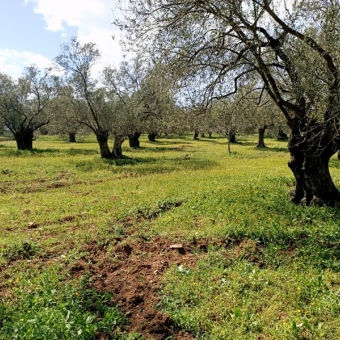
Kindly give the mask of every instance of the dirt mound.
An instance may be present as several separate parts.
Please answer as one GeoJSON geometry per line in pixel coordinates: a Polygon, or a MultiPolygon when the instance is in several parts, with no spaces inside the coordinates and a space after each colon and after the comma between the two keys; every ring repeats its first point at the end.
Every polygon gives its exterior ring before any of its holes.
{"type": "MultiPolygon", "coordinates": [[[[195,339],[191,334],[177,329],[169,317],[156,308],[160,301],[159,291],[161,287],[161,277],[165,270],[171,266],[185,264],[186,267],[194,267],[198,259],[202,254],[198,255],[191,252],[189,244],[175,243],[159,236],[147,241],[140,239],[128,244],[120,243],[111,248],[93,242],[84,246],[84,250],[89,254],[77,263],[72,269],[73,276],[79,276],[89,272],[91,286],[98,291],[112,292],[114,299],[114,303],[120,306],[128,316],[131,321],[126,331],[133,331],[141,333],[149,339],[164,340],[172,336],[175,340],[190,339],[195,339]]],[[[199,248],[204,249],[204,246],[199,248]]]]}

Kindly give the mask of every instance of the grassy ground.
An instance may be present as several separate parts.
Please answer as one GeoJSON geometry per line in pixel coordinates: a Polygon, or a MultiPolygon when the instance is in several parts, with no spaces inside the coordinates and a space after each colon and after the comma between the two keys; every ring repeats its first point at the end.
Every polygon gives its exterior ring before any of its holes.
{"type": "MultiPolygon", "coordinates": [[[[159,297],[156,309],[170,316],[172,333],[166,337],[180,339],[179,330],[186,331],[184,338],[209,339],[340,339],[340,267],[339,208],[314,208],[298,207],[289,203],[288,193],[294,182],[287,165],[289,158],[285,143],[268,139],[266,150],[257,150],[255,138],[241,139],[239,144],[232,146],[232,154],[228,154],[225,139],[213,138],[194,141],[189,138],[163,139],[154,144],[142,139],[140,149],[131,150],[124,143],[123,153],[130,158],[114,161],[100,160],[96,142],[89,139],[73,145],[50,137],[40,137],[34,144],[35,150],[31,152],[17,152],[13,141],[0,140],[0,339],[140,339],[142,333],[149,338],[162,339],[141,327],[132,332],[132,315],[123,298],[118,309],[114,298],[118,291],[108,284],[98,287],[98,281],[109,275],[109,271],[99,277],[93,274],[96,258],[103,258],[102,266],[110,261],[111,271],[130,265],[118,255],[120,248],[140,261],[156,261],[156,252],[141,250],[141,244],[151,244],[156,240],[166,240],[178,246],[179,256],[157,278],[160,282],[156,290],[159,297]],[[83,269],[75,276],[75,269],[81,261],[83,269]],[[97,253],[91,253],[93,241],[97,246],[97,253]],[[189,261],[188,253],[196,258],[189,261]]],[[[335,184],[340,187],[339,160],[332,159],[330,165],[335,184]]],[[[157,253],[158,259],[169,251],[168,245],[157,253]]]]}

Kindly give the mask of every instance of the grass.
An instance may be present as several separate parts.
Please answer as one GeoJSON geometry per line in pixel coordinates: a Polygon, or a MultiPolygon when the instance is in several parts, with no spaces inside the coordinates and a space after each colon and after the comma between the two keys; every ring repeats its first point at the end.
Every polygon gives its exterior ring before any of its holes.
{"type": "Polygon", "coordinates": [[[2,331],[2,338],[37,339],[93,339],[97,331],[114,332],[117,326],[124,325],[127,321],[123,314],[113,306],[110,306],[110,295],[97,292],[87,288],[84,282],[68,282],[60,285],[61,274],[57,272],[61,268],[52,266],[43,272],[32,267],[30,274],[22,275],[16,273],[8,279],[8,284],[16,299],[15,304],[7,303],[0,304],[0,324],[2,331]]]}
{"type": "MultiPolygon", "coordinates": [[[[174,265],[163,275],[160,308],[170,315],[176,326],[189,331],[198,339],[340,339],[339,323],[340,319],[340,265],[339,208],[295,206],[289,203],[288,192],[295,182],[287,164],[290,157],[283,142],[267,139],[267,150],[256,150],[256,138],[242,138],[240,143],[232,146],[232,153],[228,155],[225,139],[216,138],[194,141],[189,138],[165,139],[153,144],[142,138],[141,149],[130,149],[123,143],[124,160],[101,161],[95,140],[86,138],[75,146],[48,136],[36,139],[33,152],[16,151],[14,141],[1,140],[0,157],[0,277],[0,339],[93,339],[96,333],[113,334],[118,339],[137,339],[140,335],[124,332],[128,319],[112,303],[111,292],[96,291],[91,285],[91,278],[70,276],[70,267],[84,257],[83,245],[95,240],[99,243],[109,244],[120,237],[126,245],[138,238],[151,239],[158,236],[195,245],[204,241],[209,245],[195,267],[184,262],[174,265]],[[121,221],[134,218],[133,233],[127,233],[121,221]]],[[[329,164],[336,185],[340,188],[340,172],[338,160],[334,157],[329,164]]]]}

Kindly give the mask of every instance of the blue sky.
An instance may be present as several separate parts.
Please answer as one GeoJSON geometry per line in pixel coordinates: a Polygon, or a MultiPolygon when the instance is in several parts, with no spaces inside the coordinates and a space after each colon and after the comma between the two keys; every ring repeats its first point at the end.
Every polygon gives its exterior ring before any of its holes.
{"type": "Polygon", "coordinates": [[[83,43],[88,42],[95,42],[102,54],[103,64],[112,64],[117,65],[122,58],[122,53],[118,43],[119,39],[118,32],[112,24],[113,18],[118,15],[115,6],[116,0],[2,0],[0,15],[0,29],[1,33],[0,44],[0,71],[15,77],[19,77],[24,67],[34,64],[40,67],[47,67],[53,58],[59,54],[61,44],[69,41],[72,36],[78,36],[78,40],[83,43]],[[112,35],[117,35],[116,39],[112,40],[112,35]]]}

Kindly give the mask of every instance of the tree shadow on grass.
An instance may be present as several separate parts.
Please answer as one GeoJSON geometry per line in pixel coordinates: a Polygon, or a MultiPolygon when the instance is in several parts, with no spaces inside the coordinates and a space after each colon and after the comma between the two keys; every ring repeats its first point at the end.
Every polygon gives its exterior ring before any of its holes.
{"type": "Polygon", "coordinates": [[[246,146],[252,146],[256,147],[257,143],[258,142],[254,142],[243,140],[245,141],[239,140],[237,141],[237,145],[246,146]]]}
{"type": "Polygon", "coordinates": [[[333,158],[331,159],[330,159],[329,163],[329,167],[330,167],[338,169],[340,168],[340,162],[337,158],[333,158]]]}
{"type": "Polygon", "coordinates": [[[287,148],[274,147],[258,148],[254,147],[256,148],[256,150],[267,152],[282,152],[287,153],[289,152],[287,148]]]}
{"type": "Polygon", "coordinates": [[[19,150],[15,149],[11,148],[13,149],[4,150],[3,154],[6,156],[27,156],[34,155],[53,154],[60,153],[61,151],[60,149],[56,148],[37,149],[25,150],[19,150]]]}
{"type": "Polygon", "coordinates": [[[145,147],[145,146],[133,149],[134,152],[155,152],[155,153],[159,152],[178,151],[182,151],[187,148],[192,148],[192,146],[187,144],[179,143],[183,145],[176,147],[167,147],[163,146],[157,147],[159,146],[153,147],[145,147]]]}
{"type": "Polygon", "coordinates": [[[143,157],[145,158],[140,157],[136,157],[130,158],[132,157],[123,156],[122,158],[114,159],[106,159],[102,161],[106,164],[107,164],[119,166],[130,165],[146,164],[154,163],[158,162],[156,158],[148,157],[143,157]]]}
{"type": "MultiPolygon", "coordinates": [[[[340,243],[337,233],[331,233],[317,234],[308,231],[308,225],[312,224],[312,220],[307,220],[303,222],[307,226],[306,230],[297,230],[293,232],[286,232],[283,230],[279,232],[265,234],[260,231],[256,231],[245,234],[244,233],[232,235],[228,234],[228,247],[231,243],[236,245],[247,239],[253,240],[257,244],[256,252],[263,268],[272,268],[293,261],[305,263],[308,258],[308,265],[321,270],[330,269],[340,273],[340,243]],[[261,260],[261,254],[264,255],[261,260]]],[[[334,214],[334,220],[339,218],[338,214],[334,214]]],[[[251,262],[255,259],[252,257],[251,262]]]]}
{"type": "Polygon", "coordinates": [[[157,139],[157,140],[153,142],[151,141],[143,141],[143,144],[156,145],[169,145],[186,144],[192,144],[193,142],[193,141],[186,139],[181,140],[181,141],[168,139],[164,140],[160,139],[157,139]]]}
{"type": "Polygon", "coordinates": [[[215,167],[219,166],[217,162],[209,160],[205,160],[189,159],[184,158],[182,159],[177,160],[177,164],[181,167],[181,169],[195,170],[210,169],[217,168],[215,167]]]}
{"type": "Polygon", "coordinates": [[[223,144],[227,144],[227,140],[226,138],[216,137],[210,137],[212,138],[206,137],[202,138],[202,137],[198,140],[195,141],[198,142],[204,142],[216,144],[223,145],[223,144]]]}
{"type": "Polygon", "coordinates": [[[71,156],[82,155],[91,155],[98,154],[99,152],[98,150],[90,149],[75,148],[71,148],[66,150],[65,151],[66,154],[71,156]]]}
{"type": "Polygon", "coordinates": [[[337,235],[327,235],[327,237],[321,237],[318,235],[309,235],[306,233],[301,232],[301,233],[296,234],[294,238],[286,240],[285,244],[283,247],[291,253],[293,249],[297,253],[294,255],[302,260],[307,257],[310,264],[323,270],[326,269],[331,269],[338,272],[340,271],[340,262],[337,260],[340,256],[340,243],[337,235]]]}
{"type": "Polygon", "coordinates": [[[188,158],[184,157],[173,158],[169,158],[164,160],[157,159],[152,157],[144,157],[146,158],[138,157],[131,158],[129,157],[125,157],[118,159],[107,160],[103,160],[104,164],[108,164],[114,167],[120,168],[126,166],[126,171],[129,172],[133,171],[133,173],[141,175],[146,175],[152,173],[167,173],[175,171],[186,170],[188,169],[193,170],[208,169],[216,167],[217,163],[212,161],[192,159],[188,158]],[[137,165],[141,165],[140,167],[137,165]]]}
{"type": "MultiPolygon", "coordinates": [[[[228,142],[227,138],[219,137],[213,137],[209,138],[206,138],[201,140],[201,141],[206,142],[213,143],[221,145],[227,145],[228,143],[228,142]]],[[[237,139],[236,143],[231,143],[231,146],[235,145],[246,146],[256,146],[257,144],[257,142],[250,141],[239,139],[237,139]]]]}

